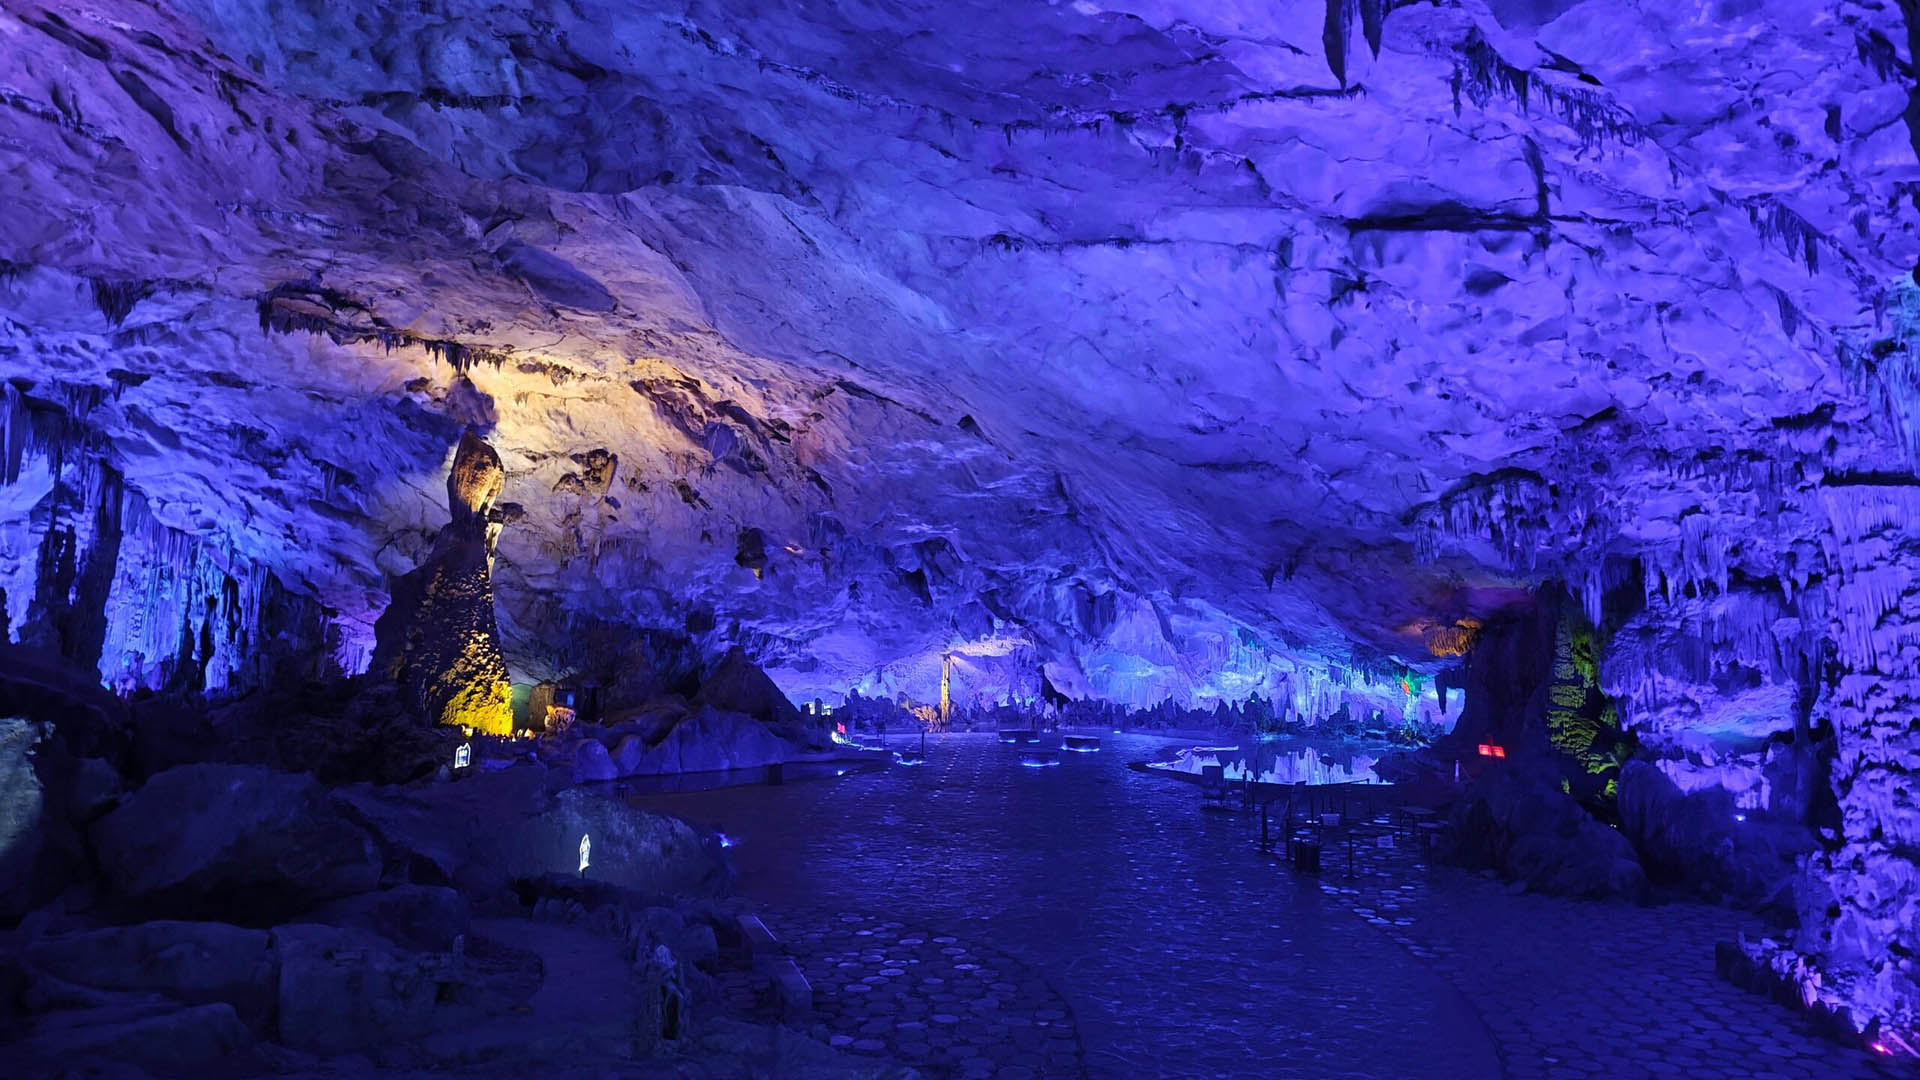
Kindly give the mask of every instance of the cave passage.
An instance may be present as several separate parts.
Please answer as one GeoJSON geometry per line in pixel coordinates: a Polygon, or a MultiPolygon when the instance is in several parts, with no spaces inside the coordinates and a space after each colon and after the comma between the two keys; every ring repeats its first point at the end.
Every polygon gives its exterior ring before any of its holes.
{"type": "Polygon", "coordinates": [[[1920,1064],[1920,0],[291,0],[0,0],[0,1073],[22,1077],[565,1076],[875,1080],[1326,1078],[1885,1077],[1920,1064]]]}

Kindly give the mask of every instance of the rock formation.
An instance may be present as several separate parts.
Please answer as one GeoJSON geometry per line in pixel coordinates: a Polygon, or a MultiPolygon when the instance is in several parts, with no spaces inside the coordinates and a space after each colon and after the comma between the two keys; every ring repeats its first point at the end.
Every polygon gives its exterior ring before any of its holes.
{"type": "Polygon", "coordinates": [[[373,673],[398,682],[411,703],[439,722],[495,735],[512,732],[511,688],[498,640],[492,579],[493,554],[502,520],[494,505],[505,480],[498,454],[471,430],[462,435],[446,482],[451,520],[440,532],[422,565],[393,582],[391,603],[377,622],[373,673]]]}

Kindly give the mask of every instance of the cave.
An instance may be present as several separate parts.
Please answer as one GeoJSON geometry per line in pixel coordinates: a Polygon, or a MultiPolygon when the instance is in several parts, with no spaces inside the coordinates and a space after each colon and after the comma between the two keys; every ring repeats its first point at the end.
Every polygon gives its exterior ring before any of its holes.
{"type": "Polygon", "coordinates": [[[1916,0],[1422,0],[533,3],[528,0],[7,0],[0,10],[0,1072],[19,1077],[553,1075],[844,1078],[1550,1077],[1853,1078],[1911,1075],[1920,1058],[1920,20],[1916,0]]]}

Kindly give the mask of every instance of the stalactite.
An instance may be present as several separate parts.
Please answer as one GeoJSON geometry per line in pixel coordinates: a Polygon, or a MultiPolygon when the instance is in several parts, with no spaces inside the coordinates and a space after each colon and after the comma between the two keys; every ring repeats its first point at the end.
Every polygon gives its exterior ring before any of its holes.
{"type": "Polygon", "coordinates": [[[1794,945],[1819,972],[1816,994],[1849,1010],[1857,1028],[1881,1022],[1898,1031],[1913,1031],[1920,1018],[1920,935],[1912,883],[1920,878],[1920,812],[1912,777],[1920,766],[1920,727],[1912,720],[1920,710],[1920,665],[1920,488],[1905,484],[1834,484],[1822,489],[1820,502],[1829,527],[1825,542],[1831,572],[1829,613],[1837,672],[1826,703],[1839,748],[1831,777],[1842,815],[1838,841],[1811,856],[1802,893],[1802,927],[1794,945]]]}
{"type": "Polygon", "coordinates": [[[1888,290],[1886,308],[1890,334],[1871,341],[1842,342],[1840,356],[1856,387],[1865,394],[1881,425],[1898,438],[1910,461],[1920,462],[1920,285],[1910,273],[1895,281],[1888,290]]]}
{"type": "Polygon", "coordinates": [[[52,488],[34,513],[41,519],[38,563],[29,573],[32,595],[17,639],[61,654],[79,666],[97,670],[104,685],[124,693],[187,684],[221,694],[264,685],[276,677],[309,678],[333,672],[333,654],[321,646],[329,634],[327,614],[316,601],[289,593],[266,567],[157,520],[144,498],[105,458],[102,444],[84,416],[107,397],[103,388],[59,386],[58,402],[29,397],[11,382],[0,384],[0,448],[5,471],[0,483],[18,483],[28,463],[45,466],[52,488]]]}
{"type": "Polygon", "coordinates": [[[1611,141],[1631,145],[1639,141],[1640,131],[1630,115],[1598,92],[1555,84],[1507,63],[1477,29],[1471,31],[1462,48],[1462,58],[1451,79],[1455,115],[1460,113],[1462,95],[1482,109],[1496,96],[1510,98],[1525,112],[1535,97],[1579,136],[1583,149],[1596,149],[1611,141]]]}

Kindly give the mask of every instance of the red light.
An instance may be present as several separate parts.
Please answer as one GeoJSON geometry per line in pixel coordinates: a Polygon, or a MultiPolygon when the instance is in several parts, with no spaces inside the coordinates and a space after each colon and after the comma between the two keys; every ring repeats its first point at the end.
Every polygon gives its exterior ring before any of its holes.
{"type": "Polygon", "coordinates": [[[847,729],[845,723],[841,722],[842,723],[836,723],[835,728],[838,733],[845,734],[847,729]]]}
{"type": "Polygon", "coordinates": [[[1486,744],[1479,744],[1477,748],[1479,756],[1492,756],[1492,749],[1490,745],[1486,744]]]}
{"type": "Polygon", "coordinates": [[[1479,755],[1484,757],[1505,758],[1505,751],[1503,746],[1491,744],[1479,744],[1477,750],[1479,755]]]}
{"type": "Polygon", "coordinates": [[[1503,746],[1495,745],[1492,748],[1494,757],[1503,759],[1505,756],[1505,751],[1503,746]]]}

